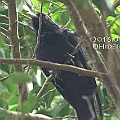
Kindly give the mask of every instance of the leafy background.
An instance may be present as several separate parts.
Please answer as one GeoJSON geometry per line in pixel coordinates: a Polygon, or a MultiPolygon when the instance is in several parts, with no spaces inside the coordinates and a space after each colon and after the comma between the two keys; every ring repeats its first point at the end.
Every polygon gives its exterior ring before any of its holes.
{"type": "MultiPolygon", "coordinates": [[[[46,78],[39,68],[39,67],[35,66],[31,66],[29,70],[28,74],[23,73],[19,72],[20,73],[14,73],[14,68],[12,65],[4,64],[0,64],[0,79],[6,78],[7,79],[1,82],[0,83],[0,107],[13,111],[14,111],[18,108],[19,98],[17,90],[17,84],[27,82],[29,97],[29,99],[24,102],[22,106],[22,111],[23,113],[27,113],[31,111],[34,106],[32,106],[36,95],[42,86],[46,78]]],[[[20,42],[21,58],[30,58],[32,57],[35,45],[34,40],[35,38],[33,30],[28,26],[31,26],[31,22],[27,12],[31,12],[35,13],[40,11],[40,1],[38,0],[32,0],[26,1],[30,4],[28,5],[25,1],[21,0],[17,0],[18,21],[19,31],[20,42]]],[[[67,120],[71,116],[71,120],[73,120],[75,115],[75,111],[74,110],[64,99],[58,92],[52,84],[50,83],[41,99],[38,104],[35,108],[33,112],[34,113],[39,113],[60,119],[67,120]]],[[[42,11],[50,16],[57,24],[63,28],[67,28],[72,30],[74,31],[75,30],[74,26],[70,20],[70,18],[65,6],[61,3],[56,0],[48,1],[50,0],[43,0],[43,6],[42,11]]],[[[98,79],[96,78],[99,88],[99,92],[103,110],[104,115],[103,120],[116,120],[117,118],[117,114],[116,109],[111,99],[104,86],[100,83],[98,79]]],[[[120,46],[120,7],[117,7],[115,11],[116,14],[119,14],[119,17],[113,16],[109,16],[107,19],[107,23],[109,27],[110,25],[110,30],[112,38],[116,38],[119,39],[115,43],[120,46]]],[[[0,58],[11,58],[10,41],[4,36],[0,33],[0,58]]],[[[1,15],[9,16],[8,15],[8,8],[4,1],[0,3],[0,24],[3,28],[8,29],[8,19],[1,17],[1,15]]],[[[101,14],[99,10],[99,9],[94,6],[95,9],[99,15],[100,16],[101,14]]],[[[23,65],[23,71],[25,71],[26,73],[25,65],[23,65]]]]}

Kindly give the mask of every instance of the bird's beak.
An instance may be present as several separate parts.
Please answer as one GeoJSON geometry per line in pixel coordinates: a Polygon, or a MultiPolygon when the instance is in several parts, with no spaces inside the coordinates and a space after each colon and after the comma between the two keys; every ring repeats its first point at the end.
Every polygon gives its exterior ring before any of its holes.
{"type": "Polygon", "coordinates": [[[27,12],[28,15],[32,18],[37,18],[39,17],[35,14],[31,12],[27,12]]]}

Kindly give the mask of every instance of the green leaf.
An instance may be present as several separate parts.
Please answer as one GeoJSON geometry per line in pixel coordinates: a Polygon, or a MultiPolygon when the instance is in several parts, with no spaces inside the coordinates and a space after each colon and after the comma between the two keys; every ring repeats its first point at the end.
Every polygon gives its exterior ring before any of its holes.
{"type": "Polygon", "coordinates": [[[13,111],[17,111],[15,110],[18,109],[18,104],[12,104],[14,105],[9,105],[9,110],[13,111]]]}
{"type": "Polygon", "coordinates": [[[8,108],[8,104],[6,100],[2,98],[0,98],[0,107],[3,108],[7,109],[8,108]]]}
{"type": "Polygon", "coordinates": [[[44,99],[46,103],[47,108],[50,108],[51,104],[52,101],[55,96],[55,91],[53,91],[51,92],[44,97],[44,99]]]}
{"type": "Polygon", "coordinates": [[[4,50],[0,47],[0,58],[5,58],[5,54],[4,50]]]}
{"type": "Polygon", "coordinates": [[[3,41],[2,37],[0,37],[0,46],[4,46],[5,44],[4,39],[3,41]]]}
{"type": "Polygon", "coordinates": [[[41,72],[41,85],[43,85],[46,79],[43,72],[41,72]]]}
{"type": "Polygon", "coordinates": [[[21,108],[21,111],[23,114],[31,112],[35,106],[35,97],[37,96],[33,96],[33,95],[29,97],[28,100],[24,101],[21,108]]]}
{"type": "Polygon", "coordinates": [[[7,80],[7,81],[17,84],[21,84],[27,82],[31,80],[31,78],[28,74],[21,72],[17,72],[11,75],[10,76],[7,80]]]}
{"type": "Polygon", "coordinates": [[[7,89],[6,92],[11,94],[12,95],[18,95],[17,86],[16,84],[12,84],[12,83],[6,80],[2,82],[3,86],[7,89]]]}
{"type": "Polygon", "coordinates": [[[21,0],[17,0],[17,9],[20,13],[23,9],[24,2],[21,0]]]}
{"type": "Polygon", "coordinates": [[[40,7],[40,2],[37,0],[31,0],[32,4],[37,8],[40,7]]]}
{"type": "Polygon", "coordinates": [[[9,105],[14,105],[15,104],[16,105],[19,101],[19,97],[17,96],[12,96],[11,94],[11,98],[9,102],[9,105]]]}

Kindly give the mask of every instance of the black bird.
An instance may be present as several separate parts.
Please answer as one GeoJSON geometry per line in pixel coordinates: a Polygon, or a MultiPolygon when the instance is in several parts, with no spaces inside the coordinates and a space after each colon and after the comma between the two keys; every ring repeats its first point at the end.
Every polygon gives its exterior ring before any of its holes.
{"type": "MultiPolygon", "coordinates": [[[[43,13],[42,14],[42,23],[40,37],[40,42],[37,49],[36,54],[36,59],[41,60],[54,62],[63,64],[69,57],[71,60],[65,64],[76,66],[81,68],[90,69],[88,65],[87,64],[87,59],[82,48],[80,48],[76,54],[72,58],[70,54],[74,49],[78,42],[77,38],[70,35],[70,31],[68,30],[61,29],[57,24],[52,21],[50,17],[49,17],[43,13]]],[[[71,72],[63,71],[59,71],[56,78],[51,81],[60,93],[76,111],[77,112],[78,120],[97,120],[96,114],[95,111],[93,98],[93,94],[96,94],[96,98],[98,102],[98,105],[101,106],[98,94],[96,91],[97,86],[95,81],[93,77],[85,76],[81,76],[77,74],[71,72]]],[[[39,13],[34,16],[32,16],[32,23],[36,36],[36,40],[38,35],[39,25],[40,24],[39,19],[40,13],[39,13]]],[[[46,68],[42,68],[43,71],[47,77],[50,75],[50,69],[46,68]]],[[[101,111],[100,109],[100,113],[101,115],[101,111]]]]}

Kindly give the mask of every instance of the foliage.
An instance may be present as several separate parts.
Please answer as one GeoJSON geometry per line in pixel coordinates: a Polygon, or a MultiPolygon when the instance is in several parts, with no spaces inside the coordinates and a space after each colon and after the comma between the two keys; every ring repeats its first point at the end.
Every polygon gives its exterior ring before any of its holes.
{"type": "MultiPolygon", "coordinates": [[[[42,114],[57,118],[62,118],[60,119],[66,120],[70,116],[74,116],[75,114],[74,110],[73,109],[63,98],[54,87],[51,83],[48,86],[44,94],[41,98],[38,104],[39,105],[33,106],[35,101],[35,99],[36,95],[44,83],[46,78],[45,77],[43,73],[41,72],[37,66],[30,66],[30,67],[29,71],[24,64],[23,66],[23,70],[25,73],[22,72],[14,73],[15,71],[13,65],[4,64],[0,64],[0,79],[6,78],[8,78],[3,81],[0,82],[0,107],[13,111],[17,110],[19,107],[19,98],[17,90],[17,83],[18,84],[25,82],[27,82],[29,98],[23,104],[21,109],[22,113],[26,113],[31,112],[31,111],[34,106],[34,110],[33,112],[42,114]],[[28,74],[24,74],[28,71],[28,74]]],[[[34,40],[35,39],[33,30],[26,26],[31,26],[31,22],[28,15],[28,12],[32,12],[35,13],[40,11],[40,1],[38,0],[30,0],[26,2],[22,0],[17,0],[18,22],[19,20],[18,25],[19,26],[18,33],[19,31],[20,42],[21,58],[29,58],[31,59],[34,52],[35,45],[34,40]],[[20,21],[22,24],[19,23],[20,21]]],[[[42,10],[43,12],[48,14],[57,24],[63,28],[67,28],[72,30],[74,31],[75,29],[73,24],[70,19],[70,17],[67,10],[66,11],[66,6],[56,0],[48,1],[50,0],[43,0],[43,5],[42,10]]],[[[99,88],[99,92],[102,105],[104,114],[103,120],[116,120],[117,118],[117,114],[116,109],[109,95],[104,86],[100,83],[98,79],[96,78],[99,88]]],[[[113,39],[112,40],[119,46],[118,50],[120,47],[120,7],[117,7],[115,10],[116,15],[110,16],[107,19],[107,23],[110,28],[110,33],[113,39]]],[[[0,58],[12,58],[10,42],[4,35],[0,34],[0,58]]],[[[7,18],[1,16],[2,15],[8,16],[8,10],[7,6],[4,1],[0,2],[0,26],[6,29],[8,29],[8,25],[9,23],[7,18]]],[[[94,8],[97,12],[100,16],[101,15],[100,11],[94,6],[94,8]]]]}

